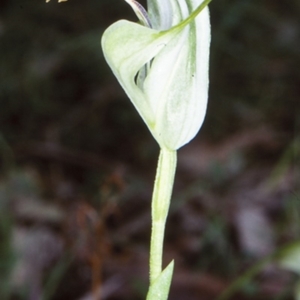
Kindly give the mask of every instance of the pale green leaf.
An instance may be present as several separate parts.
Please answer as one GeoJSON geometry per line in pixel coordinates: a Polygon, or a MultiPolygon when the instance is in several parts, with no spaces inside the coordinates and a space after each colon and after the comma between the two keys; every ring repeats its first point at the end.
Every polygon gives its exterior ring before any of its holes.
{"type": "Polygon", "coordinates": [[[297,242],[290,246],[282,253],[278,259],[279,264],[283,267],[291,271],[295,272],[300,275],[300,242],[297,242]]]}
{"type": "Polygon", "coordinates": [[[150,287],[147,296],[146,300],[167,300],[169,292],[174,266],[174,261],[170,261],[172,262],[163,270],[159,276],[155,281],[150,287]]]}

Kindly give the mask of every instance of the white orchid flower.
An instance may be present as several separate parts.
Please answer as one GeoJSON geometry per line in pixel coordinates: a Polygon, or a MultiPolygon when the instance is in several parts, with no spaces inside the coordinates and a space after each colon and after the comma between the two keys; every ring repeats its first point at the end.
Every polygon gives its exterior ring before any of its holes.
{"type": "Polygon", "coordinates": [[[161,148],[172,150],[176,150],[191,140],[197,133],[202,125],[206,112],[208,93],[208,75],[210,36],[210,28],[209,13],[207,5],[211,0],[148,0],[148,14],[140,4],[133,0],[126,0],[133,8],[142,24],[121,20],[110,26],[104,33],[102,39],[102,46],[105,58],[123,88],[161,148]]]}

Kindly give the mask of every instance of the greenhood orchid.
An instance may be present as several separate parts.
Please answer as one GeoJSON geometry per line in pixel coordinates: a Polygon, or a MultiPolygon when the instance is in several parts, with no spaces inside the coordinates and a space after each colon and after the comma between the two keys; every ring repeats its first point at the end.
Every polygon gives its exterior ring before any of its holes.
{"type": "Polygon", "coordinates": [[[211,1],[193,0],[148,0],[148,14],[140,4],[133,0],[125,0],[131,5],[138,17],[141,24],[120,20],[109,27],[104,33],[102,39],[102,46],[105,58],[123,88],[161,148],[176,150],[190,141],[197,133],[202,125],[206,112],[208,93],[208,73],[210,38],[210,25],[207,4],[211,1]]]}
{"type": "MultiPolygon", "coordinates": [[[[208,94],[208,75],[210,36],[210,29],[209,12],[207,6],[211,0],[147,0],[148,12],[136,0],[125,0],[133,9],[141,24],[121,20],[115,23],[106,30],[102,37],[102,46],[105,58],[121,85],[161,148],[154,185],[151,206],[152,225],[150,247],[150,284],[146,300],[167,300],[174,267],[174,261],[170,262],[166,268],[162,268],[163,256],[163,246],[165,226],[170,204],[177,162],[177,150],[191,140],[197,134],[205,118],[208,94]]],[[[57,0],[63,2],[68,0],[57,0]]]]}
{"type": "Polygon", "coordinates": [[[161,148],[152,198],[152,223],[150,249],[150,285],[147,296],[147,300],[166,300],[168,296],[174,265],[172,260],[164,270],[162,267],[164,231],[170,203],[175,174],[177,158],[177,150],[191,140],[197,133],[202,125],[206,112],[208,93],[208,73],[210,38],[210,24],[207,4],[212,0],[148,0],[148,13],[136,0],[124,0],[131,5],[141,24],[121,20],[110,26],[104,33],[102,39],[102,46],[105,57],[110,67],[138,112],[161,148]]]}

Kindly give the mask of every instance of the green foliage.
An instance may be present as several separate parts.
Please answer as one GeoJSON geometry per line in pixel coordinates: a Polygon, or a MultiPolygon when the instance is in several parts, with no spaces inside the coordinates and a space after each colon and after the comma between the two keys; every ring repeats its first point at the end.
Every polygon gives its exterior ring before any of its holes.
{"type": "Polygon", "coordinates": [[[146,299],[149,300],[167,300],[171,283],[172,276],[174,267],[174,261],[172,261],[161,273],[150,288],[146,299]]]}
{"type": "Polygon", "coordinates": [[[299,276],[300,274],[300,242],[296,243],[295,243],[290,246],[283,251],[278,259],[279,262],[281,266],[298,274],[299,276]]]}

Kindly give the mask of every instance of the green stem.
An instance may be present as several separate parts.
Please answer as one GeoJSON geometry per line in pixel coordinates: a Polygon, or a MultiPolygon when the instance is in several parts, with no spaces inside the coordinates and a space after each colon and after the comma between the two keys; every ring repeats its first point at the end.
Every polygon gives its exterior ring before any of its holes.
{"type": "Polygon", "coordinates": [[[163,242],[164,238],[165,226],[170,204],[175,174],[177,159],[177,151],[166,149],[161,149],[159,157],[153,193],[152,200],[152,226],[150,250],[150,286],[153,284],[157,277],[161,274],[162,270],[163,242]]]}
{"type": "Polygon", "coordinates": [[[166,32],[172,31],[174,30],[181,29],[185,26],[187,25],[198,16],[198,14],[213,0],[204,0],[188,17],[178,24],[174,26],[170,29],[165,31],[166,32]]]}

